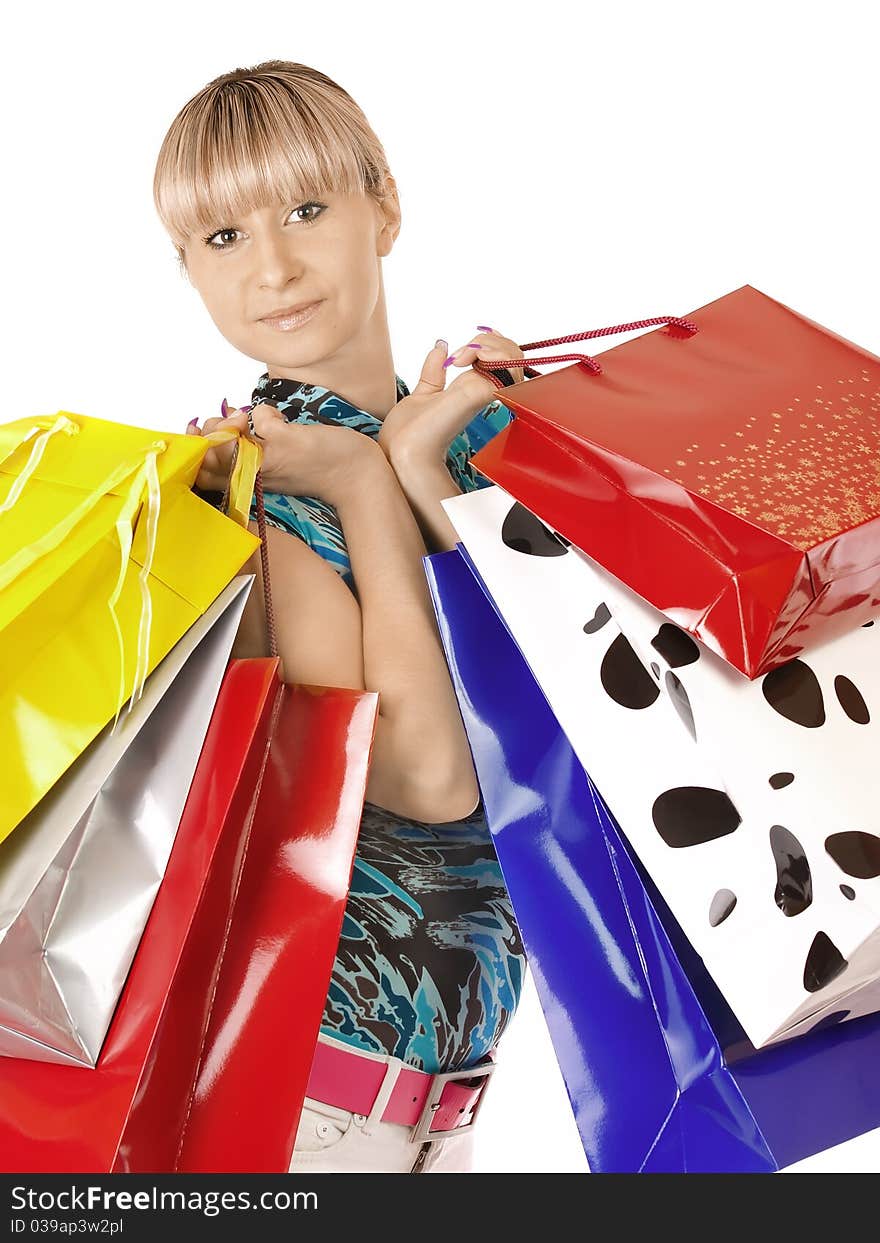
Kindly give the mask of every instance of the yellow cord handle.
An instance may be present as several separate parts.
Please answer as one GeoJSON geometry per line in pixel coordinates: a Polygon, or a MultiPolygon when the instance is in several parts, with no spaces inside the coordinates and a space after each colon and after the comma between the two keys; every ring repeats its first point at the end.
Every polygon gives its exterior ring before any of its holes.
{"type": "MultiPolygon", "coordinates": [[[[38,540],[21,549],[0,565],[0,590],[9,585],[37,560],[56,548],[101,500],[131,476],[131,482],[115,523],[120,549],[120,570],[108,603],[120,653],[120,676],[116,713],[111,734],[115,732],[124,699],[124,641],[115,608],[122,590],[133,543],[132,523],[146,486],[147,493],[146,521],[147,525],[146,554],[139,575],[141,601],[135,679],[128,710],[129,715],[141,696],[147,675],[152,611],[149,577],[154,557],[161,504],[161,491],[156,462],[159,454],[167,449],[167,441],[155,440],[138,456],[120,465],[74,509],[38,540]]],[[[80,433],[81,427],[65,415],[39,417],[31,427],[18,431],[6,445],[0,433],[0,465],[20,447],[36,436],[27,464],[0,508],[0,514],[11,510],[38,466],[50,437],[61,433],[72,436],[80,433]]],[[[237,459],[230,482],[229,516],[246,529],[256,476],[262,459],[262,447],[236,432],[220,430],[202,438],[206,446],[239,440],[237,459]]]]}

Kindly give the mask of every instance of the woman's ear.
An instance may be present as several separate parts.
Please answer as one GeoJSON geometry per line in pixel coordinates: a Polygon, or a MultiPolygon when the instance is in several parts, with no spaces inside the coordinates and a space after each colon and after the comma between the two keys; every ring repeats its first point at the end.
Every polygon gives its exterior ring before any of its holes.
{"type": "Polygon", "coordinates": [[[377,236],[378,254],[382,256],[386,255],[390,252],[400,230],[401,224],[401,212],[395,178],[389,174],[386,177],[382,197],[378,204],[380,211],[380,228],[377,236]]]}
{"type": "Polygon", "coordinates": [[[192,283],[186,260],[185,251],[180,245],[175,246],[177,258],[178,271],[180,276],[185,279],[191,284],[192,283]]]}

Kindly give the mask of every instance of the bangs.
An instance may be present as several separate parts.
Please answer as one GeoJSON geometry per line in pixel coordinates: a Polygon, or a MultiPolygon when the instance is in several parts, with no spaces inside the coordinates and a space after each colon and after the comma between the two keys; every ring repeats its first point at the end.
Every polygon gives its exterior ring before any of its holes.
{"type": "Polygon", "coordinates": [[[295,205],[326,192],[354,194],[379,190],[387,167],[383,158],[371,159],[370,145],[359,142],[356,105],[334,83],[335,93],[302,90],[276,78],[265,76],[228,80],[209,86],[184,107],[166,136],[158,158],[154,180],[154,201],[161,220],[179,252],[194,235],[205,236],[255,210],[279,202],[295,205]],[[348,101],[349,108],[340,107],[340,95],[348,101]]]}

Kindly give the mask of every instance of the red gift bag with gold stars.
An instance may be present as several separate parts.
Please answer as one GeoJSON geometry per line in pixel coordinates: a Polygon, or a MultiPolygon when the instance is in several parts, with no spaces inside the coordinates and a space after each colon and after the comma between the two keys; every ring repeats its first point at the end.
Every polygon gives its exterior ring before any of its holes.
{"type": "MultiPolygon", "coordinates": [[[[684,317],[665,317],[530,343],[524,350],[660,324],[601,353],[601,362],[582,353],[528,359],[530,364],[574,360],[572,365],[542,375],[529,367],[528,378],[503,390],[515,419],[472,458],[473,465],[553,529],[751,679],[766,673],[825,639],[861,625],[880,604],[880,358],[746,284],[684,317]]],[[[504,363],[478,363],[487,373],[504,363]]]]}

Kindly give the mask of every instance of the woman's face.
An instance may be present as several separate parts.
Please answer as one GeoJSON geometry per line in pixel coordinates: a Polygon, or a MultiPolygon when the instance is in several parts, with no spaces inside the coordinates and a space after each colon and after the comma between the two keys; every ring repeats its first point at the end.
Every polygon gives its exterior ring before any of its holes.
{"type": "Polygon", "coordinates": [[[188,275],[220,332],[230,343],[247,356],[266,364],[272,376],[295,376],[298,369],[370,343],[373,327],[387,330],[379,259],[389,252],[399,229],[399,208],[392,178],[391,191],[383,206],[367,194],[324,193],[318,198],[260,208],[241,218],[226,222],[207,242],[197,235],[189,239],[184,254],[188,275]],[[317,303],[306,320],[289,324],[264,322],[271,313],[304,303],[317,303]]]}

